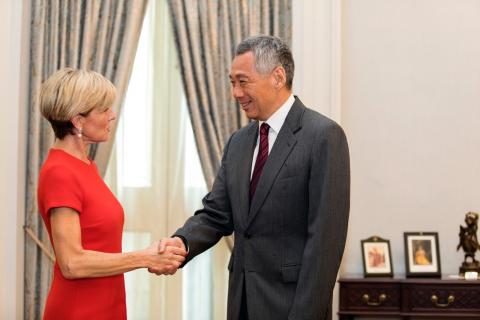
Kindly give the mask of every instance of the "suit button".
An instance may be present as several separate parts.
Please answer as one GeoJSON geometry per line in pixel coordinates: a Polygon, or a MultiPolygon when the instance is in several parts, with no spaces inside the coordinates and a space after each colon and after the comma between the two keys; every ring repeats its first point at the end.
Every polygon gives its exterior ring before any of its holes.
{"type": "Polygon", "coordinates": [[[251,238],[251,234],[249,233],[245,233],[244,235],[245,239],[250,239],[251,238]]]}

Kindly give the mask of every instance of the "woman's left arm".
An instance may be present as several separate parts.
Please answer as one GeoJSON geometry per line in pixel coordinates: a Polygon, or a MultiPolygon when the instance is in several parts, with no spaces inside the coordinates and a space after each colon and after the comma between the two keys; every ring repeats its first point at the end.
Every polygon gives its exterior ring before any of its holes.
{"type": "Polygon", "coordinates": [[[186,254],[185,250],[175,247],[168,247],[161,253],[157,252],[159,243],[155,242],[146,249],[133,252],[123,253],[108,253],[90,250],[85,250],[82,246],[79,213],[73,209],[66,207],[55,208],[50,210],[50,220],[52,233],[53,243],[58,264],[64,277],[68,279],[88,278],[108,276],[120,274],[139,268],[151,268],[157,270],[163,274],[173,274],[183,262],[186,254]]]}

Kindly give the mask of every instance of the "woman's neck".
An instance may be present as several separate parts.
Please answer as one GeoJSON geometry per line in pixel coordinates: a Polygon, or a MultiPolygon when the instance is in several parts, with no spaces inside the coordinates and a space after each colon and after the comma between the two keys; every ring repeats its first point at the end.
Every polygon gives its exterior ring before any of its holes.
{"type": "Polygon", "coordinates": [[[90,163],[87,152],[88,148],[88,143],[83,140],[83,138],[80,138],[75,135],[68,135],[61,139],[56,139],[53,148],[60,149],[81,160],[89,164],[90,163]]]}

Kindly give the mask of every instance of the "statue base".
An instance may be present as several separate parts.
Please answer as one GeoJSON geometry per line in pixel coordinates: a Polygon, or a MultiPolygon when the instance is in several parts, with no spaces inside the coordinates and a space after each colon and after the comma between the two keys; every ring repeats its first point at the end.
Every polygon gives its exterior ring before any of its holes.
{"type": "Polygon", "coordinates": [[[472,271],[480,273],[480,262],[475,260],[476,261],[468,262],[463,262],[461,267],[459,268],[460,272],[460,274],[465,274],[465,272],[470,272],[472,271]]]}

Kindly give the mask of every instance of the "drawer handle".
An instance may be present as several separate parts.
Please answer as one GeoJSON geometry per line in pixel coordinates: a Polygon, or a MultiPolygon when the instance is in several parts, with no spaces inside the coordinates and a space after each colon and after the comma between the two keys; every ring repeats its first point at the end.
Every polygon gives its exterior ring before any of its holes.
{"type": "Polygon", "coordinates": [[[370,306],[379,306],[386,300],[387,296],[387,295],[383,293],[379,295],[379,297],[378,302],[372,302],[370,301],[370,297],[368,294],[364,294],[362,297],[362,301],[366,304],[370,306]]]}
{"type": "Polygon", "coordinates": [[[455,296],[453,295],[449,295],[447,299],[447,303],[440,303],[438,302],[438,298],[436,295],[432,295],[431,298],[432,303],[434,303],[436,307],[439,307],[444,308],[450,306],[455,300],[455,296]]]}

